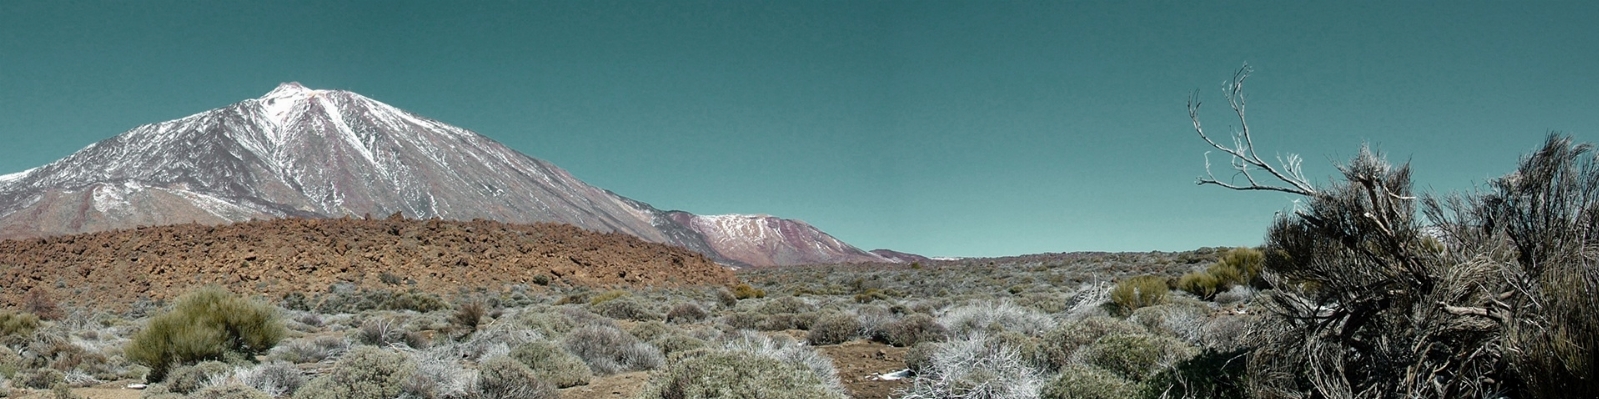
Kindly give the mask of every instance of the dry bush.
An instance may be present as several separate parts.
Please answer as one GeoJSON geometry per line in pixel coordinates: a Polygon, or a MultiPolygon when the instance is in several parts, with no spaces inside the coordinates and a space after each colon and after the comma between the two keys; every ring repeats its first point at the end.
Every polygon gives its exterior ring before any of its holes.
{"type": "Polygon", "coordinates": [[[939,344],[933,354],[930,363],[904,394],[903,399],[960,398],[985,399],[1007,399],[1036,398],[1045,381],[1042,371],[1034,367],[1017,349],[979,333],[970,335],[939,344]]]}
{"type": "Polygon", "coordinates": [[[252,387],[235,384],[221,384],[209,386],[199,390],[188,396],[188,399],[273,399],[273,396],[252,387]]]}
{"type": "Polygon", "coordinates": [[[654,309],[652,305],[646,303],[641,299],[629,296],[624,296],[603,301],[590,305],[590,309],[598,314],[609,318],[622,320],[645,321],[662,320],[664,317],[654,309]]]}
{"type": "Polygon", "coordinates": [[[977,333],[992,334],[1004,331],[1012,331],[1037,337],[1057,323],[1054,319],[1034,309],[1018,306],[1006,301],[984,301],[949,310],[939,317],[939,324],[944,326],[952,336],[961,337],[977,333]]]}
{"type": "Polygon", "coordinates": [[[812,326],[807,335],[807,340],[814,345],[827,345],[843,343],[857,336],[862,327],[853,315],[835,313],[821,318],[812,326]]]}
{"type": "Polygon", "coordinates": [[[1079,365],[1073,365],[1065,367],[1058,376],[1042,389],[1039,398],[1044,399],[1122,399],[1135,397],[1138,393],[1136,384],[1111,372],[1089,366],[1079,365]]]}
{"type": "Polygon", "coordinates": [[[1182,342],[1170,337],[1146,334],[1113,334],[1102,337],[1075,354],[1074,360],[1106,370],[1133,381],[1144,381],[1164,369],[1192,357],[1198,353],[1196,349],[1182,342]]]}
{"type": "Polygon", "coordinates": [[[259,365],[255,367],[236,370],[234,375],[238,381],[245,385],[265,393],[271,397],[289,397],[307,382],[303,373],[292,364],[284,362],[272,362],[259,365]]]}
{"type": "Polygon", "coordinates": [[[330,359],[336,358],[350,349],[350,342],[347,338],[332,336],[318,336],[314,338],[303,338],[288,341],[273,348],[268,355],[268,359],[285,361],[292,363],[315,363],[330,359]]]}
{"type": "Polygon", "coordinates": [[[392,399],[401,393],[403,384],[416,370],[416,366],[404,355],[379,348],[363,346],[352,351],[341,359],[326,373],[312,380],[294,394],[294,399],[392,399]]]}
{"type": "Polygon", "coordinates": [[[696,304],[684,302],[674,305],[667,313],[665,317],[667,322],[672,323],[692,323],[701,321],[707,318],[709,314],[696,304]]]}
{"type": "Polygon", "coordinates": [[[931,316],[919,313],[906,316],[885,326],[879,335],[872,337],[875,339],[893,346],[904,347],[912,346],[922,342],[937,342],[943,340],[948,333],[947,329],[931,316]]]}
{"type": "Polygon", "coordinates": [[[741,331],[724,342],[723,349],[745,352],[801,366],[808,370],[831,391],[843,391],[831,360],[817,351],[812,347],[796,341],[785,335],[767,336],[748,331],[741,331]]]}
{"type": "MultiPolygon", "coordinates": [[[[1599,318],[1592,313],[1599,304],[1599,270],[1592,261],[1599,230],[1599,165],[1590,146],[1553,134],[1510,175],[1492,180],[1482,192],[1442,197],[1414,195],[1409,165],[1393,166],[1367,147],[1338,170],[1342,176],[1326,188],[1312,187],[1300,172],[1296,157],[1278,167],[1258,159],[1246,126],[1238,132],[1232,148],[1205,137],[1197,116],[1199,102],[1191,100],[1189,108],[1196,132],[1212,146],[1230,155],[1238,173],[1268,173],[1277,180],[1264,184],[1251,177],[1243,187],[1201,177],[1201,183],[1236,189],[1281,191],[1306,197],[1293,213],[1278,217],[1268,231],[1264,278],[1273,286],[1266,303],[1276,317],[1265,318],[1251,334],[1261,338],[1249,361],[1251,394],[1258,397],[1406,397],[1410,398],[1511,397],[1551,398],[1584,397],[1599,389],[1599,318]]],[[[1228,99],[1241,122],[1244,114],[1242,86],[1250,71],[1246,65],[1228,85],[1228,99]]]]}
{"type": "Polygon", "coordinates": [[[534,341],[519,345],[510,352],[509,356],[529,367],[538,378],[552,384],[557,388],[566,388],[576,386],[587,385],[593,377],[591,370],[581,359],[565,351],[560,347],[550,342],[544,341],[534,341]]]}
{"type": "Polygon", "coordinates": [[[526,365],[518,361],[505,356],[498,356],[489,359],[479,366],[480,377],[478,384],[478,397],[482,399],[551,399],[560,397],[552,385],[542,380],[526,365]]]}
{"type": "Polygon", "coordinates": [[[1103,316],[1094,316],[1061,325],[1046,333],[1043,338],[1043,350],[1048,361],[1051,369],[1060,369],[1068,365],[1074,353],[1084,346],[1094,342],[1104,336],[1112,334],[1132,334],[1142,332],[1138,326],[1120,319],[1103,316]]]}
{"type": "Polygon", "coordinates": [[[596,326],[576,328],[561,339],[561,344],[570,353],[582,359],[595,374],[606,375],[627,371],[648,370],[658,368],[664,359],[659,350],[614,327],[596,326]]]}
{"type": "Polygon", "coordinates": [[[35,314],[42,319],[47,320],[59,320],[65,317],[65,313],[53,296],[46,288],[36,286],[28,291],[23,297],[21,307],[24,312],[35,314]]]}
{"type": "Polygon", "coordinates": [[[748,352],[729,350],[717,350],[673,364],[664,372],[653,376],[648,384],[636,398],[645,399],[707,399],[740,397],[772,399],[842,399],[846,397],[840,390],[829,386],[803,367],[795,364],[748,352]]]}

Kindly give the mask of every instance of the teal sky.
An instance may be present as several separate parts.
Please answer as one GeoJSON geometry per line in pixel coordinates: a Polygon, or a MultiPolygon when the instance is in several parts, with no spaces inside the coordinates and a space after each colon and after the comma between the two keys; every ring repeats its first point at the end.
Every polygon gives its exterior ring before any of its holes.
{"type": "Polygon", "coordinates": [[[1202,89],[1207,126],[1222,133],[1231,121],[1220,94],[1221,83],[1245,60],[1257,69],[1249,85],[1251,125],[1263,151],[1300,153],[1319,183],[1365,141],[1414,167],[1422,190],[1457,191],[1505,173],[1549,131],[1565,131],[1586,142],[1599,139],[1599,2],[1176,2],[714,1],[406,2],[170,1],[46,2],[0,1],[0,175],[38,166],[141,124],[169,120],[262,95],[282,81],[298,81],[312,88],[348,90],[491,137],[531,156],[551,161],[590,183],[660,207],[704,214],[763,213],[802,219],[852,244],[939,256],[988,256],[1083,250],[1133,251],[1258,244],[1273,213],[1290,205],[1290,196],[1194,186],[1207,147],[1190,131],[1183,101],[1192,89],[1202,89]]]}

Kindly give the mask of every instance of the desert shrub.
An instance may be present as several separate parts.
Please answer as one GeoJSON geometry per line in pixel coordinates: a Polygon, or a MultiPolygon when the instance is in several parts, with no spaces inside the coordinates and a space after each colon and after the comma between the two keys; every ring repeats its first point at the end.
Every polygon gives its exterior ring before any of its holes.
{"type": "Polygon", "coordinates": [[[405,331],[400,323],[392,319],[384,317],[372,317],[364,321],[360,327],[353,332],[355,340],[363,345],[386,346],[405,342],[405,331]]]}
{"type": "Polygon", "coordinates": [[[330,371],[310,381],[294,394],[295,399],[391,399],[400,394],[403,382],[415,371],[416,365],[401,354],[378,348],[362,346],[352,351],[339,360],[330,371]]]}
{"type": "Polygon", "coordinates": [[[446,309],[449,305],[438,295],[414,289],[403,291],[393,291],[385,289],[356,290],[352,287],[335,287],[322,297],[320,302],[315,308],[316,312],[325,314],[342,313],[356,313],[364,311],[381,310],[395,311],[408,310],[424,313],[446,309]]]}
{"type": "Polygon", "coordinates": [[[1063,324],[1048,332],[1043,337],[1042,348],[1051,369],[1060,369],[1068,364],[1070,358],[1078,349],[1110,334],[1132,334],[1142,332],[1139,327],[1123,320],[1104,316],[1093,316],[1069,323],[1063,324]]]}
{"type": "Polygon", "coordinates": [[[805,312],[814,310],[814,307],[798,297],[788,296],[784,296],[768,300],[759,306],[758,312],[769,315],[784,314],[792,314],[805,312]]]}
{"type": "Polygon", "coordinates": [[[207,387],[199,390],[188,396],[188,399],[273,399],[273,396],[252,387],[235,384],[221,384],[207,387]]]}
{"type": "Polygon", "coordinates": [[[1173,336],[1191,344],[1198,344],[1202,342],[1203,328],[1208,320],[1211,308],[1186,297],[1181,300],[1162,305],[1158,305],[1141,308],[1133,312],[1127,320],[1132,323],[1140,325],[1149,331],[1158,334],[1173,336]]]}
{"type": "Polygon", "coordinates": [[[314,338],[306,338],[291,340],[273,348],[268,355],[268,359],[285,361],[292,363],[314,363],[338,357],[349,350],[350,342],[346,338],[331,336],[318,336],[314,338]]]}
{"type": "Polygon", "coordinates": [[[30,313],[19,313],[8,310],[0,310],[0,345],[19,345],[31,341],[34,332],[40,325],[39,317],[30,313]]]}
{"type": "Polygon", "coordinates": [[[707,312],[697,305],[692,303],[680,303],[673,306],[667,313],[665,317],[667,322],[672,323],[691,323],[701,321],[710,316],[707,312]]]}
{"type": "Polygon", "coordinates": [[[217,361],[206,361],[190,366],[178,367],[172,370],[166,384],[169,390],[176,393],[189,394],[197,391],[209,384],[215,378],[227,376],[233,374],[233,366],[217,361]]]}
{"type": "Polygon", "coordinates": [[[908,370],[915,375],[922,375],[926,373],[931,369],[933,357],[939,348],[940,343],[934,342],[923,342],[915,345],[908,350],[904,356],[904,361],[908,370]]]}
{"type": "Polygon", "coordinates": [[[673,328],[660,321],[650,321],[644,322],[636,323],[626,329],[627,332],[642,341],[652,341],[658,337],[673,332],[673,328]]]}
{"type": "Polygon", "coordinates": [[[270,305],[239,297],[221,288],[208,287],[186,294],[179,298],[173,310],[153,317],[125,348],[124,353],[129,360],[150,368],[148,380],[161,381],[172,366],[200,361],[221,359],[228,355],[249,358],[270,350],[286,333],[276,309],[270,305]]]}
{"type": "Polygon", "coordinates": [[[1241,285],[1237,285],[1224,292],[1218,293],[1211,299],[1218,304],[1225,305],[1247,302],[1255,297],[1255,290],[1249,286],[1241,285]]]}
{"type": "Polygon", "coordinates": [[[1111,334],[1103,337],[1084,348],[1079,355],[1084,363],[1106,370],[1133,381],[1143,381],[1162,369],[1194,356],[1197,352],[1193,347],[1169,337],[1146,334],[1111,334]]]}
{"type": "Polygon", "coordinates": [[[1205,271],[1196,271],[1185,274],[1178,279],[1178,288],[1206,300],[1212,299],[1222,288],[1222,282],[1214,275],[1205,271]]]}
{"type": "Polygon", "coordinates": [[[447,343],[424,350],[414,351],[408,354],[411,363],[415,365],[414,370],[401,383],[402,398],[411,399],[431,398],[436,399],[449,399],[453,398],[468,399],[475,394],[477,375],[463,367],[460,363],[462,356],[453,349],[454,343],[447,343]]]}
{"type": "MultiPolygon", "coordinates": [[[[733,296],[738,300],[756,298],[763,298],[767,295],[764,290],[757,289],[747,284],[739,284],[733,287],[732,292],[733,296]]],[[[727,305],[724,300],[724,305],[727,305]]]]}
{"type": "Polygon", "coordinates": [[[265,393],[271,397],[287,397],[291,395],[306,383],[306,379],[299,369],[292,364],[284,362],[271,362],[235,372],[235,376],[243,384],[265,393]]]}
{"type": "Polygon", "coordinates": [[[1248,331],[1251,325],[1257,323],[1262,316],[1241,316],[1225,315],[1208,319],[1201,329],[1201,346],[1205,348],[1223,352],[1228,352],[1239,349],[1254,347],[1256,343],[1249,341],[1248,331]]]}
{"type": "Polygon", "coordinates": [[[488,360],[479,366],[480,375],[479,380],[479,397],[485,399],[532,399],[555,398],[559,396],[552,386],[535,375],[534,371],[524,364],[506,356],[498,356],[488,360]]]}
{"type": "Polygon", "coordinates": [[[982,333],[976,333],[939,344],[932,356],[931,363],[916,379],[903,397],[907,399],[957,398],[1035,398],[1045,381],[1042,372],[1030,365],[1017,350],[990,339],[982,333]]]}
{"type": "Polygon", "coordinates": [[[855,337],[861,329],[856,317],[846,314],[831,314],[821,318],[812,326],[807,335],[807,340],[814,345],[827,345],[843,343],[855,337]]]}
{"type": "Polygon", "coordinates": [[[1118,283],[1110,293],[1110,298],[1125,315],[1139,308],[1165,303],[1170,292],[1165,278],[1158,276],[1146,275],[1126,279],[1118,283]]]}
{"type": "Polygon", "coordinates": [[[1138,393],[1137,386],[1130,381],[1111,372],[1088,366],[1080,365],[1070,365],[1063,369],[1060,375],[1043,388],[1039,397],[1043,399],[1123,399],[1136,397],[1138,393]]]}
{"type": "Polygon", "coordinates": [[[549,382],[557,388],[565,388],[583,385],[587,385],[592,378],[592,373],[588,366],[582,360],[550,342],[544,341],[535,341],[520,344],[510,352],[509,356],[514,359],[531,368],[532,372],[541,380],[549,382]]]}
{"type": "Polygon", "coordinates": [[[450,321],[452,326],[465,335],[469,335],[476,332],[478,327],[482,320],[488,312],[488,307],[483,301],[477,300],[471,300],[460,304],[451,315],[450,321]]]}
{"type": "Polygon", "coordinates": [[[726,340],[723,345],[723,349],[741,351],[771,358],[801,366],[808,370],[830,389],[842,391],[841,385],[831,360],[818,352],[812,347],[798,342],[786,335],[767,336],[749,331],[740,331],[726,340]]]}
{"type": "Polygon", "coordinates": [[[736,329],[756,329],[761,326],[766,325],[768,316],[764,314],[752,312],[731,312],[722,318],[722,323],[736,329]]]}
{"type": "Polygon", "coordinates": [[[613,300],[630,296],[629,292],[621,290],[611,290],[591,297],[589,301],[589,305],[598,305],[613,300]]]}
{"type": "Polygon", "coordinates": [[[726,288],[717,288],[714,293],[718,304],[725,308],[732,308],[736,306],[739,299],[736,294],[726,288]]]}
{"type": "Polygon", "coordinates": [[[806,329],[808,326],[804,323],[804,319],[800,318],[799,315],[790,313],[783,313],[779,314],[767,315],[758,319],[760,321],[755,325],[755,329],[761,331],[779,331],[793,329],[806,329]]]}
{"type": "Polygon", "coordinates": [[[664,319],[662,315],[658,313],[649,305],[634,297],[619,297],[594,304],[590,306],[591,310],[598,314],[614,319],[619,319],[639,321],[651,321],[664,319]]]}
{"type": "Polygon", "coordinates": [[[570,319],[560,313],[552,312],[524,312],[519,314],[513,319],[515,324],[531,330],[536,331],[545,336],[559,336],[571,330],[574,326],[570,319]]]}
{"type": "Polygon", "coordinates": [[[66,378],[64,373],[54,369],[44,368],[27,371],[21,371],[17,372],[14,378],[14,383],[24,388],[37,389],[49,389],[56,385],[66,383],[66,378]]]}
{"type": "Polygon", "coordinates": [[[588,326],[594,326],[617,327],[615,321],[610,318],[596,314],[580,307],[563,307],[556,312],[566,319],[567,323],[573,328],[588,326]]]}
{"type": "Polygon", "coordinates": [[[66,316],[64,311],[46,288],[36,286],[27,292],[22,299],[21,308],[23,312],[33,314],[44,320],[59,320],[66,316]]]}
{"type": "Polygon", "coordinates": [[[607,375],[625,371],[648,370],[659,367],[663,359],[659,350],[614,327],[596,326],[589,326],[571,330],[561,341],[562,346],[570,353],[582,359],[595,374],[607,375]]]}
{"type": "Polygon", "coordinates": [[[940,324],[931,316],[919,313],[907,316],[889,324],[884,327],[881,336],[874,336],[874,338],[893,346],[902,347],[913,346],[921,342],[936,342],[944,339],[947,332],[946,328],[940,324]]]}
{"type": "Polygon", "coordinates": [[[659,337],[649,342],[659,349],[665,357],[669,359],[675,354],[697,349],[709,347],[709,343],[704,340],[679,333],[671,333],[659,337]]]}
{"type": "Polygon", "coordinates": [[[991,345],[999,345],[1016,351],[1018,356],[1028,365],[1042,370],[1048,368],[1048,357],[1043,347],[1041,338],[1014,331],[1000,331],[987,337],[991,345]]]}
{"type": "Polygon", "coordinates": [[[1163,369],[1140,385],[1140,397],[1153,399],[1166,397],[1187,398],[1242,399],[1249,398],[1245,379],[1246,373],[1247,352],[1243,350],[1228,352],[1217,352],[1208,350],[1192,358],[1179,362],[1172,367],[1163,369]]]}
{"type": "Polygon", "coordinates": [[[637,397],[643,399],[705,399],[735,397],[744,397],[778,399],[846,398],[839,390],[830,387],[806,369],[798,365],[751,353],[731,350],[717,350],[678,362],[667,369],[664,373],[656,374],[637,397]]]}
{"type": "Polygon", "coordinates": [[[1034,309],[1017,306],[1009,302],[999,301],[985,301],[951,309],[939,317],[939,324],[943,325],[953,336],[961,337],[977,333],[993,334],[1002,331],[1014,331],[1029,335],[1041,335],[1047,329],[1057,324],[1052,318],[1034,309]]]}

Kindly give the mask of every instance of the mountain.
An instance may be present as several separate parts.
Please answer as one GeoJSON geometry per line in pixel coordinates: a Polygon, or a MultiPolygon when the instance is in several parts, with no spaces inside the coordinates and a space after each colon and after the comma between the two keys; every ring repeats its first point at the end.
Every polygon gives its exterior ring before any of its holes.
{"type": "Polygon", "coordinates": [[[746,264],[759,266],[827,263],[898,262],[857,248],[837,239],[802,221],[774,217],[766,215],[717,215],[705,216],[676,211],[667,214],[678,225],[686,226],[701,235],[720,256],[746,264]]]}
{"type": "Polygon", "coordinates": [[[772,241],[763,229],[720,230],[693,222],[701,217],[683,212],[667,212],[583,182],[551,163],[521,154],[485,136],[402,110],[352,92],[310,89],[295,83],[285,83],[263,96],[171,121],[145,125],[91,145],[63,159],[26,171],[0,177],[0,239],[33,237],[190,222],[212,224],[281,217],[312,218],[401,214],[410,218],[485,219],[516,223],[558,222],[600,232],[621,232],[652,242],[672,244],[702,253],[723,264],[758,266],[851,261],[866,253],[799,221],[777,222],[786,239],[772,241]]]}

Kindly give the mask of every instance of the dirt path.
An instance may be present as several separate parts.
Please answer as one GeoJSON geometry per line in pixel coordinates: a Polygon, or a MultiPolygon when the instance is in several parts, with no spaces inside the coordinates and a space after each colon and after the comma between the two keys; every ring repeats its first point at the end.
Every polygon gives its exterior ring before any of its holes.
{"type": "Polygon", "coordinates": [[[613,375],[594,379],[587,385],[562,389],[560,393],[561,399],[602,399],[625,398],[631,397],[642,389],[648,380],[648,372],[640,371],[613,375]]]}
{"type": "Polygon", "coordinates": [[[876,379],[876,375],[904,369],[904,355],[908,349],[892,347],[884,344],[862,340],[856,340],[837,345],[817,346],[822,353],[832,359],[839,376],[850,396],[856,399],[888,399],[895,391],[908,388],[911,379],[887,380],[876,379]]]}

